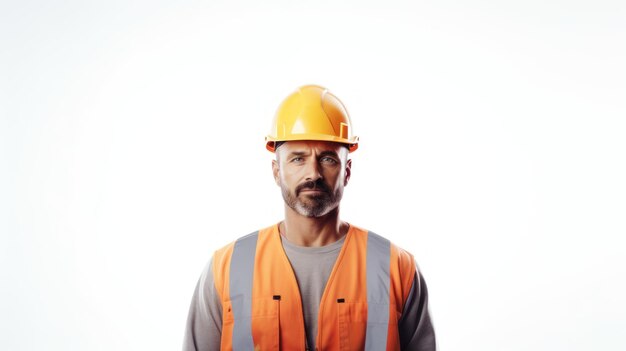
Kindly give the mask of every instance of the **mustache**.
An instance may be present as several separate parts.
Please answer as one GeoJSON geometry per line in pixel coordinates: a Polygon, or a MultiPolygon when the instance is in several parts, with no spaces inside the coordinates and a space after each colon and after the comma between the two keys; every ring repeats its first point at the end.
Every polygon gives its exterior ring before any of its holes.
{"type": "Polygon", "coordinates": [[[326,184],[320,179],[316,180],[318,181],[307,181],[295,188],[296,195],[299,195],[300,192],[305,189],[314,189],[322,191],[330,194],[330,190],[326,184]]]}

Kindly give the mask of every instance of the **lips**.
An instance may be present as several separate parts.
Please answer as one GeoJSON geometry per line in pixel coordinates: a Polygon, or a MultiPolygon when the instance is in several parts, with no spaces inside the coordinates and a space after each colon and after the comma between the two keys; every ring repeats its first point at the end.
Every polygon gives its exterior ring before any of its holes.
{"type": "Polygon", "coordinates": [[[301,193],[320,193],[325,192],[324,190],[318,189],[304,189],[299,192],[301,193]]]}
{"type": "Polygon", "coordinates": [[[306,187],[298,190],[297,194],[316,195],[324,194],[328,194],[329,192],[325,189],[319,187],[311,188],[306,187]]]}

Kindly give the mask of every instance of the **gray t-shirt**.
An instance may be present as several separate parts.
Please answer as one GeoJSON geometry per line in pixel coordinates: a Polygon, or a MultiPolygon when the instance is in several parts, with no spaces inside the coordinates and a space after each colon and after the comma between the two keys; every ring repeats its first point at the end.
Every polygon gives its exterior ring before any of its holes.
{"type": "MultiPolygon", "coordinates": [[[[317,321],[319,305],[325,286],[345,239],[345,235],[342,239],[323,247],[306,247],[298,246],[281,237],[284,250],[294,270],[302,299],[308,346],[311,350],[315,350],[315,337],[317,333],[317,321]]],[[[212,261],[210,261],[203,271],[198,282],[192,299],[187,322],[183,347],[183,351],[220,351],[222,318],[222,308],[218,293],[215,288],[212,269],[212,261]]],[[[435,336],[428,310],[426,285],[421,275],[416,269],[416,276],[398,326],[401,350],[436,351],[435,336]]]]}

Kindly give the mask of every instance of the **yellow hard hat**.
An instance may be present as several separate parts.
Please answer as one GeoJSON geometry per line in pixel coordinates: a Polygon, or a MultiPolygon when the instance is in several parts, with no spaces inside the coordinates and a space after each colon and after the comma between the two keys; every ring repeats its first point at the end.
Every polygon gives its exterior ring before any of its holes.
{"type": "Polygon", "coordinates": [[[269,151],[274,152],[276,143],[282,141],[305,140],[331,141],[347,144],[350,152],[355,151],[358,147],[358,137],[352,135],[352,125],[347,111],[339,99],[325,88],[314,85],[307,85],[299,88],[285,99],[277,110],[270,133],[265,137],[266,147],[269,151]]]}

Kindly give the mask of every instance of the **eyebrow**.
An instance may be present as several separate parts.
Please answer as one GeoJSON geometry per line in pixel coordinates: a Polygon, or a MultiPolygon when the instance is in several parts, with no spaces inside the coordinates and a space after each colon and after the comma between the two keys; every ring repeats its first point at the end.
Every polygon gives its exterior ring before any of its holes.
{"type": "Polygon", "coordinates": [[[300,151],[293,151],[288,154],[289,157],[296,156],[303,156],[307,154],[306,152],[300,151]]]}
{"type": "Polygon", "coordinates": [[[339,156],[337,152],[333,151],[324,151],[320,153],[319,157],[330,156],[332,156],[338,158],[339,156]]]}
{"type": "MultiPolygon", "coordinates": [[[[338,153],[334,151],[330,151],[328,150],[320,153],[319,157],[330,156],[339,157],[338,153]]],[[[305,156],[309,153],[302,151],[293,151],[288,154],[288,157],[299,156],[305,156]]]]}

